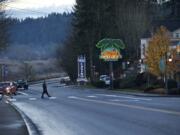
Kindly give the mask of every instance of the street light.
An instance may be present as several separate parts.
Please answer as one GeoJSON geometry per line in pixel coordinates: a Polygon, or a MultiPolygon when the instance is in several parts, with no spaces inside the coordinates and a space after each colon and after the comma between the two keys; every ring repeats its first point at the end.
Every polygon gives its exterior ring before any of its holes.
{"type": "Polygon", "coordinates": [[[169,58],[168,61],[171,62],[172,62],[172,58],[169,58]]]}

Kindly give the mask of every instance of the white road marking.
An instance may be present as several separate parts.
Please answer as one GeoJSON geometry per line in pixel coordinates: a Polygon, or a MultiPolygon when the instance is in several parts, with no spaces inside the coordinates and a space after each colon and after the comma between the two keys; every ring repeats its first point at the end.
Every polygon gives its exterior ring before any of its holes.
{"type": "Polygon", "coordinates": [[[68,88],[76,85],[66,85],[62,88],[68,88]]]}
{"type": "Polygon", "coordinates": [[[79,97],[72,96],[68,96],[68,98],[73,99],[75,99],[79,97]]]}
{"type": "Polygon", "coordinates": [[[126,96],[114,95],[100,94],[95,94],[97,95],[111,97],[116,97],[117,98],[118,97],[123,98],[136,100],[140,100],[151,101],[153,99],[147,98],[138,98],[126,96]]]}
{"type": "Polygon", "coordinates": [[[135,102],[134,101],[136,102],[140,100],[123,100],[115,99],[111,99],[108,101],[119,102],[133,102],[131,101],[135,102]]]}
{"type": "Polygon", "coordinates": [[[58,98],[56,97],[50,97],[48,98],[52,100],[58,98]]]}
{"type": "Polygon", "coordinates": [[[63,88],[67,88],[71,86],[64,85],[66,86],[63,86],[63,88]]]}
{"type": "Polygon", "coordinates": [[[73,99],[83,101],[96,103],[103,104],[118,106],[123,107],[134,109],[142,110],[147,111],[156,112],[163,113],[167,114],[176,115],[180,116],[180,112],[178,111],[170,110],[155,108],[140,106],[136,105],[132,105],[121,103],[110,102],[97,100],[93,99],[88,99],[77,97],[75,97],[71,99],[73,99]]]}
{"type": "Polygon", "coordinates": [[[7,101],[4,102],[7,104],[9,104],[9,102],[7,101]]]}
{"type": "Polygon", "coordinates": [[[92,98],[96,98],[97,96],[90,95],[86,97],[92,98]]]}
{"type": "Polygon", "coordinates": [[[33,101],[37,100],[37,98],[29,98],[29,100],[33,101]]]}
{"type": "Polygon", "coordinates": [[[14,99],[8,99],[8,101],[13,102],[15,102],[17,100],[13,98],[14,99]]]}
{"type": "Polygon", "coordinates": [[[23,95],[28,96],[28,94],[23,92],[18,91],[18,93],[23,95]]]}

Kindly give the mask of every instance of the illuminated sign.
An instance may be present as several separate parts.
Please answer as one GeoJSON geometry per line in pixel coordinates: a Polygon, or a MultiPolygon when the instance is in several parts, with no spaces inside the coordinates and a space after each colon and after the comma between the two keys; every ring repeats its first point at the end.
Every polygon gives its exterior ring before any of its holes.
{"type": "Polygon", "coordinates": [[[123,42],[121,41],[123,40],[118,39],[114,39],[106,38],[101,40],[96,44],[97,49],[98,48],[101,49],[100,59],[102,59],[106,61],[116,61],[121,58],[122,58],[122,55],[120,54],[120,50],[125,48],[125,46],[123,42]]]}
{"type": "Polygon", "coordinates": [[[119,50],[118,50],[115,48],[111,48],[113,47],[109,48],[108,48],[102,51],[100,57],[100,59],[102,59],[106,61],[116,61],[121,58],[122,58],[121,54],[120,54],[119,50]]]}

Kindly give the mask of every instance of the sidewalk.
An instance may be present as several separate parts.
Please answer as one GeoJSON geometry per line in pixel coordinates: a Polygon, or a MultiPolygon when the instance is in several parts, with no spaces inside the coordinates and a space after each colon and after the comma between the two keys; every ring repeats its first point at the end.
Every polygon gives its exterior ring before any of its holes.
{"type": "Polygon", "coordinates": [[[20,114],[9,104],[5,103],[5,101],[1,100],[0,103],[0,135],[28,135],[27,127],[26,127],[25,123],[22,118],[20,114]]]}

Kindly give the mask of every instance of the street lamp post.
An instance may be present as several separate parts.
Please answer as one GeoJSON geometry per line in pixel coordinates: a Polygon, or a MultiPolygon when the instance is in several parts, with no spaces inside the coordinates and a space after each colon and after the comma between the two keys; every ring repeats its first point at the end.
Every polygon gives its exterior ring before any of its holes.
{"type": "Polygon", "coordinates": [[[167,72],[168,66],[168,62],[172,62],[171,54],[170,53],[166,53],[165,56],[165,86],[166,94],[168,94],[168,74],[167,76],[168,70],[167,72]]]}
{"type": "Polygon", "coordinates": [[[165,85],[166,95],[168,92],[168,85],[167,72],[167,52],[165,55],[165,85]]]}

